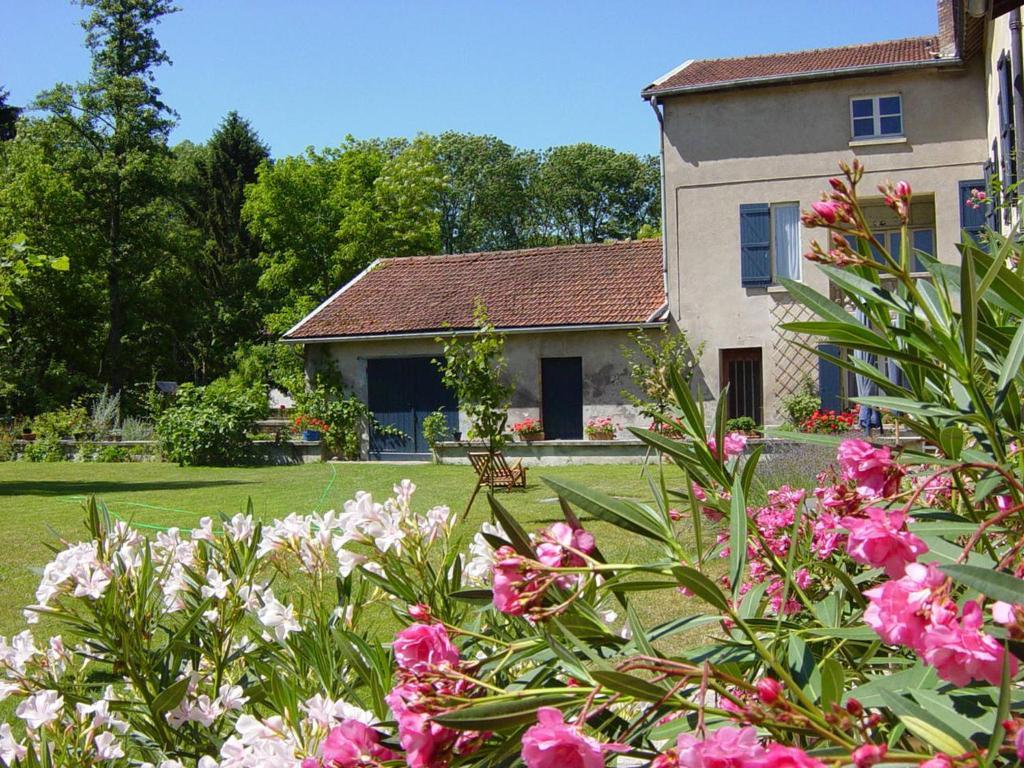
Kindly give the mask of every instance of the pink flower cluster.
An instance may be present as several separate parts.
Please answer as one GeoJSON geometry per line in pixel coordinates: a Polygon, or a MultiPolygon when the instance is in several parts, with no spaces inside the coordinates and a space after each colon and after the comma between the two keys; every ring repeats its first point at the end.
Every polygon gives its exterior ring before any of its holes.
{"type": "Polygon", "coordinates": [[[474,685],[459,672],[464,663],[442,624],[415,623],[397,633],[393,646],[398,670],[396,677],[398,683],[385,698],[398,724],[398,735],[409,768],[443,768],[456,755],[468,755],[476,750],[487,735],[472,731],[457,731],[436,723],[435,716],[447,710],[446,700],[456,696],[464,698],[474,695],[474,685]]]}
{"type": "MultiPolygon", "coordinates": [[[[321,749],[325,765],[334,768],[363,768],[398,759],[399,755],[381,744],[381,733],[357,720],[350,719],[345,721],[330,732],[321,749]]],[[[310,768],[305,761],[302,768],[310,768]]]]}
{"type": "Polygon", "coordinates": [[[774,743],[763,746],[758,742],[756,729],[752,727],[737,728],[725,725],[701,739],[687,732],[678,736],[675,748],[659,755],[651,764],[651,768],[824,768],[824,763],[808,755],[803,750],[774,743]]]}
{"type": "Polygon", "coordinates": [[[854,482],[858,494],[866,500],[890,497],[898,491],[905,469],[894,461],[889,447],[877,448],[862,440],[845,440],[839,447],[837,458],[843,479],[854,482]]]}
{"type": "Polygon", "coordinates": [[[535,561],[524,557],[509,546],[500,547],[495,554],[492,586],[493,604],[499,611],[512,615],[544,614],[540,608],[547,590],[552,584],[562,589],[572,589],[582,581],[580,574],[560,574],[552,572],[549,568],[582,567],[586,565],[585,556],[592,554],[596,546],[593,535],[581,528],[575,528],[560,522],[552,525],[540,534],[539,541],[535,547],[535,561]]]}
{"type": "Polygon", "coordinates": [[[918,556],[928,551],[927,545],[918,537],[906,530],[907,516],[901,511],[890,512],[875,507],[865,510],[866,518],[847,516],[842,518],[841,523],[849,532],[846,548],[849,555],[857,562],[875,567],[882,567],[890,578],[898,578],[902,576],[907,565],[916,562],[918,556]]]}
{"type": "MultiPolygon", "coordinates": [[[[724,436],[724,460],[728,461],[730,459],[743,454],[747,444],[747,436],[739,432],[730,432],[724,436]]],[[[716,437],[710,437],[707,442],[707,446],[714,457],[718,458],[717,443],[716,437]]]]}
{"type": "MultiPolygon", "coordinates": [[[[984,680],[994,685],[1000,684],[1004,650],[995,638],[982,631],[982,613],[977,601],[965,602],[961,615],[956,602],[950,598],[948,580],[935,564],[907,564],[904,576],[886,582],[864,593],[870,602],[864,613],[864,621],[887,643],[905,646],[915,651],[945,679],[961,687],[975,680],[984,680]]],[[[1010,657],[1011,673],[1016,674],[1017,662],[1010,657]]]]}
{"type": "Polygon", "coordinates": [[[521,756],[527,768],[604,768],[604,751],[625,751],[625,747],[615,744],[604,744],[582,733],[576,726],[565,723],[562,713],[557,709],[550,707],[540,707],[537,712],[537,724],[531,727],[523,734],[521,756]]]}

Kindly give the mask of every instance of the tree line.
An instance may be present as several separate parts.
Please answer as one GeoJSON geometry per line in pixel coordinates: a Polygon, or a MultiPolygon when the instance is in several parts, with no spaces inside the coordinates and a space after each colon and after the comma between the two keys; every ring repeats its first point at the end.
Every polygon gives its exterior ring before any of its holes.
{"type": "Polygon", "coordinates": [[[7,317],[8,337],[0,350],[0,413],[33,413],[107,386],[114,393],[158,379],[204,383],[225,375],[287,387],[300,369],[297,351],[274,342],[284,331],[375,258],[465,252],[651,236],[657,232],[660,209],[657,159],[584,143],[537,151],[518,148],[496,137],[455,132],[405,138],[344,139],[339,145],[275,159],[251,123],[232,110],[205,143],[169,142],[178,115],[163,100],[155,75],[170,59],[154,33],[159,19],[175,10],[168,0],[90,0],[82,23],[91,60],[89,78],[74,84],[58,83],[26,107],[15,107],[0,87],[0,240],[20,236],[31,252],[69,260],[69,271],[33,270],[19,284],[18,308],[7,317]]]}

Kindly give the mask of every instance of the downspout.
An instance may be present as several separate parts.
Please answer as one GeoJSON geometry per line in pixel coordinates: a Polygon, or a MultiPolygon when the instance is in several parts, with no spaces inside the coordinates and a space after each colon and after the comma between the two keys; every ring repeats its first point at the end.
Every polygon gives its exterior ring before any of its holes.
{"type": "Polygon", "coordinates": [[[659,143],[660,147],[659,156],[659,168],[661,193],[660,198],[660,209],[662,238],[662,265],[663,293],[668,304],[668,259],[667,236],[666,205],[665,163],[664,142],[664,116],[658,105],[657,96],[651,96],[649,103],[656,115],[659,123],[659,143]]]}
{"type": "Polygon", "coordinates": [[[1009,26],[1011,41],[1011,76],[1013,91],[1013,112],[1015,164],[1018,183],[1024,178],[1024,154],[1021,150],[1022,142],[1022,134],[1024,134],[1024,87],[1022,87],[1022,26],[1021,13],[1019,7],[1013,9],[1009,14],[1009,26]]]}

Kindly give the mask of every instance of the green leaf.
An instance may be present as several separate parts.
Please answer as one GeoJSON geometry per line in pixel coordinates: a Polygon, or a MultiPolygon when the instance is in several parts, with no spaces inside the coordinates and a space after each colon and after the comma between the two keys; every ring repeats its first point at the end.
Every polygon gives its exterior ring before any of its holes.
{"type": "Polygon", "coordinates": [[[976,288],[973,252],[968,250],[963,253],[961,268],[961,319],[964,350],[970,358],[974,357],[976,349],[977,323],[977,307],[975,293],[976,288]]]}
{"type": "Polygon", "coordinates": [[[844,691],[844,673],[842,665],[834,658],[827,658],[820,664],[821,686],[821,706],[826,711],[830,711],[832,704],[840,704],[844,691]]]}
{"type": "Polygon", "coordinates": [[[1007,392],[1010,385],[1019,373],[1024,362],[1024,323],[1019,323],[1008,351],[1007,356],[1004,360],[997,383],[997,390],[994,408],[998,409],[1007,392]]]}
{"type": "Polygon", "coordinates": [[[910,732],[937,749],[950,755],[958,755],[972,750],[976,747],[970,740],[956,733],[952,733],[948,724],[944,722],[940,715],[933,714],[915,703],[891,691],[886,690],[881,693],[882,702],[906,727],[910,732]]]}
{"type": "Polygon", "coordinates": [[[151,705],[151,709],[155,714],[159,716],[175,708],[181,702],[187,691],[192,678],[186,677],[177,681],[169,686],[156,696],[151,705]]]}
{"type": "Polygon", "coordinates": [[[455,591],[449,593],[448,597],[451,599],[475,603],[490,603],[493,599],[492,591],[488,589],[463,589],[455,591]]]}
{"type": "Polygon", "coordinates": [[[963,430],[957,426],[944,427],[940,432],[940,446],[947,457],[954,460],[958,459],[963,448],[965,441],[963,430]]]}
{"type": "Polygon", "coordinates": [[[734,600],[738,600],[739,592],[743,579],[743,572],[746,566],[747,544],[747,518],[745,498],[741,477],[736,477],[732,487],[730,527],[729,571],[734,600]]]}
{"type": "Polygon", "coordinates": [[[614,691],[628,695],[636,699],[655,702],[664,700],[670,691],[666,688],[628,674],[609,670],[599,670],[590,673],[594,680],[603,686],[614,691]]]}
{"type": "Polygon", "coordinates": [[[778,438],[802,443],[826,446],[837,448],[846,438],[837,436],[821,434],[788,431],[775,428],[766,428],[765,433],[767,437],[778,438]]]}
{"type": "Polygon", "coordinates": [[[916,664],[913,668],[875,677],[851,691],[844,696],[844,702],[850,698],[855,698],[864,706],[870,708],[879,707],[883,705],[882,693],[887,692],[902,692],[915,689],[934,689],[938,684],[938,677],[934,668],[926,667],[921,664],[916,664]]]}
{"type": "Polygon", "coordinates": [[[489,493],[487,497],[493,513],[503,531],[507,535],[512,546],[520,555],[531,559],[537,557],[528,535],[515,519],[495,497],[493,493],[489,493]]]}
{"type": "Polygon", "coordinates": [[[1002,601],[1013,604],[1024,604],[1024,581],[1007,573],[970,565],[953,564],[940,566],[941,570],[958,582],[979,591],[991,599],[1002,601]]]}
{"type": "Polygon", "coordinates": [[[562,706],[581,700],[582,695],[565,693],[549,694],[533,694],[524,692],[521,697],[507,698],[483,699],[466,707],[435,716],[433,720],[442,725],[462,730],[501,731],[535,723],[537,708],[547,706],[562,706]]]}
{"type": "Polygon", "coordinates": [[[50,267],[55,270],[60,271],[68,271],[70,267],[70,262],[67,256],[54,257],[50,262],[50,267]]]}
{"type": "Polygon", "coordinates": [[[683,565],[679,565],[672,568],[672,572],[680,584],[686,587],[697,596],[709,604],[725,612],[729,612],[729,604],[721,590],[711,579],[691,567],[683,565]]]}
{"type": "Polygon", "coordinates": [[[562,498],[598,518],[624,529],[664,543],[673,543],[671,533],[667,531],[662,522],[637,505],[617,499],[602,492],[568,480],[558,480],[545,477],[541,479],[548,485],[562,498]]]}
{"type": "Polygon", "coordinates": [[[815,312],[824,319],[847,324],[859,324],[857,320],[844,309],[839,304],[802,283],[783,277],[780,281],[792,297],[815,312]]]}

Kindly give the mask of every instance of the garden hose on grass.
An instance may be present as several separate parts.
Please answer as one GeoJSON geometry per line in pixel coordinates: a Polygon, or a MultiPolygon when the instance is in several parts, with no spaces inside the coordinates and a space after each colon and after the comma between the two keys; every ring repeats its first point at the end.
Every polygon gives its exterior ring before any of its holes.
{"type": "MultiPolygon", "coordinates": [[[[130,501],[116,501],[103,502],[112,518],[135,528],[148,530],[167,531],[174,527],[178,527],[180,531],[191,532],[192,528],[182,528],[178,526],[167,526],[137,522],[123,517],[114,510],[114,506],[129,507],[165,512],[170,512],[200,517],[205,515],[189,510],[130,501]]],[[[312,511],[317,514],[331,492],[337,476],[337,471],[334,464],[329,464],[331,475],[318,500],[312,511]]],[[[79,495],[55,497],[62,502],[80,504],[88,500],[89,496],[79,495]]]]}

